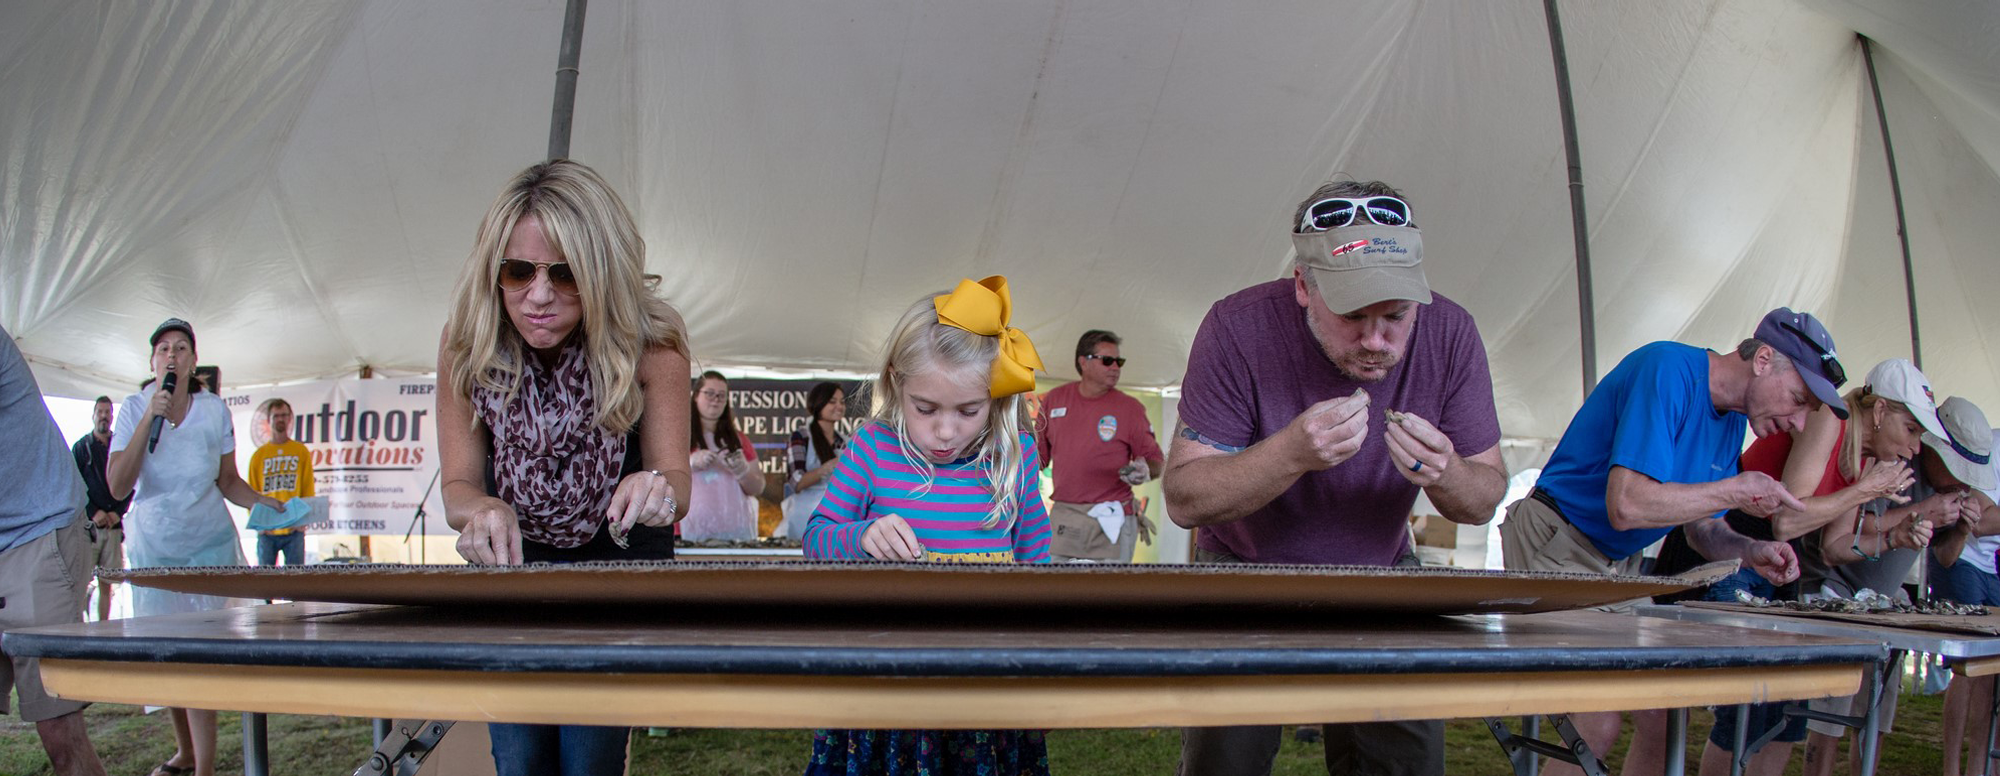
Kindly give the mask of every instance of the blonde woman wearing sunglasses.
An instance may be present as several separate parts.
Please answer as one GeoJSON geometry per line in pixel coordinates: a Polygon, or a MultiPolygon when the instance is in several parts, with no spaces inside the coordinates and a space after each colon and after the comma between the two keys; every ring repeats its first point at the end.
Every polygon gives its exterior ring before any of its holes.
{"type": "MultiPolygon", "coordinates": [[[[683,321],[644,273],[644,244],[624,203],[593,170],[576,162],[556,160],[532,166],[512,179],[487,212],[457,285],[439,353],[437,405],[447,522],[461,533],[458,552],[475,565],[672,558],[672,527],[688,494],[688,352],[683,321]]],[[[497,774],[622,774],[627,728],[498,724],[490,726],[497,774]]]]}

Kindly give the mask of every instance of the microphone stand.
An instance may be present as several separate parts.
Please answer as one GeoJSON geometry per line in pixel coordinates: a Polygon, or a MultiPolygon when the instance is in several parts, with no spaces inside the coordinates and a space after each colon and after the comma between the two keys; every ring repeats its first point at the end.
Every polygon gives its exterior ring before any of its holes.
{"type": "MultiPolygon", "coordinates": [[[[442,471],[441,465],[434,473],[433,477],[417,505],[410,523],[406,530],[403,543],[407,546],[416,526],[422,523],[426,515],[425,505],[437,483],[442,471]]],[[[427,544],[420,544],[420,564],[427,564],[427,544]]]]}

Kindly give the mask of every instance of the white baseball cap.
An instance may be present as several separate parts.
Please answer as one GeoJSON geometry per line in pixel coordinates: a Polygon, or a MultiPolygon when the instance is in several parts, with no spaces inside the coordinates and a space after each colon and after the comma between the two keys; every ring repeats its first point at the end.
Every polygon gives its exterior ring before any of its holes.
{"type": "Polygon", "coordinates": [[[1874,394],[1899,402],[1913,415],[1929,434],[1945,438],[1949,435],[1940,420],[1937,401],[1926,376],[1909,360],[1900,358],[1884,360],[1869,371],[1864,385],[1874,394]]]}

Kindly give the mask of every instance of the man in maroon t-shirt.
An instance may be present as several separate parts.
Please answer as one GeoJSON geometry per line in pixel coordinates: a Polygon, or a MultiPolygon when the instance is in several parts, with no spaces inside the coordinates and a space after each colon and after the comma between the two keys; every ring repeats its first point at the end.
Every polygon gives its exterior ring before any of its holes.
{"type": "MultiPolygon", "coordinates": [[[[1292,277],[1243,290],[1213,305],[1192,343],[1164,485],[1168,516],[1178,525],[1197,530],[1196,560],[1212,562],[1415,565],[1406,522],[1419,490],[1452,522],[1477,525],[1490,521],[1507,488],[1486,352],[1469,312],[1430,290],[1421,267],[1421,238],[1406,200],[1385,183],[1349,181],[1324,185],[1301,204],[1293,220],[1295,253],[1292,277]]],[[[1326,758],[1329,773],[1443,774],[1442,721],[1325,725],[1326,758]]],[[[1182,774],[1267,774],[1280,737],[1277,727],[1187,728],[1183,739],[1182,774]]]]}
{"type": "Polygon", "coordinates": [[[1053,495],[1051,552],[1056,563],[1079,559],[1130,562],[1139,539],[1150,541],[1151,523],[1138,511],[1131,488],[1160,475],[1164,461],[1142,404],[1115,388],[1125,360],[1119,353],[1120,340],[1112,331],[1090,330],[1079,339],[1075,361],[1081,380],[1054,388],[1042,397],[1036,421],[1038,451],[1043,465],[1052,467],[1053,495]]]}

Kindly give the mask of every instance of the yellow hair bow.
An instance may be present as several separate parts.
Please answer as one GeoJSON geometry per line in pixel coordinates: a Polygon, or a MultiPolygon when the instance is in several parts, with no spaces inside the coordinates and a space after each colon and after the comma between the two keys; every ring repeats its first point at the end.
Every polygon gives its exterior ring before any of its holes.
{"type": "Polygon", "coordinates": [[[980,281],[962,280],[951,293],[934,297],[934,305],[941,323],[983,336],[997,336],[1000,341],[999,350],[992,365],[990,395],[996,399],[1030,391],[1035,388],[1034,372],[1044,369],[1043,364],[1028,335],[1010,326],[1011,302],[1006,277],[995,275],[980,281]]]}

